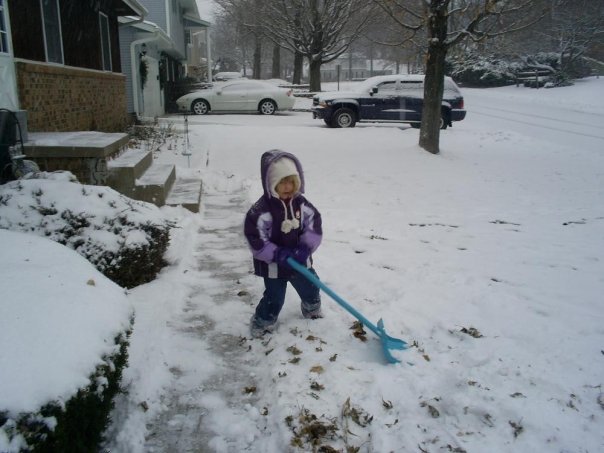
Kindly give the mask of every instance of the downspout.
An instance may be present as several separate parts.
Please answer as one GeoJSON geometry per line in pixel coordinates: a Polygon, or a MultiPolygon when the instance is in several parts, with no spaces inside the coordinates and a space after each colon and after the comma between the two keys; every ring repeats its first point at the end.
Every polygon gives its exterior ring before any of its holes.
{"type": "Polygon", "coordinates": [[[171,9],[170,4],[172,3],[168,0],[165,0],[166,24],[166,33],[171,39],[171,19],[172,21],[171,14],[171,9]]]}
{"type": "Polygon", "coordinates": [[[207,60],[208,68],[207,75],[208,79],[207,81],[208,83],[212,83],[213,75],[212,76],[211,54],[210,32],[210,27],[206,27],[206,34],[207,56],[207,60]]]}

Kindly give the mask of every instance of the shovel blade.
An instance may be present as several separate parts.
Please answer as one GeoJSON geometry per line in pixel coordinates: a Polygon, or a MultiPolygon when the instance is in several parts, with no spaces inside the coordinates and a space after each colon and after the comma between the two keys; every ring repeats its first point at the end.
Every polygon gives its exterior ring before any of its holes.
{"type": "Polygon", "coordinates": [[[389,336],[385,331],[384,324],[382,319],[380,319],[377,324],[377,328],[379,336],[386,359],[390,363],[400,363],[400,360],[394,357],[390,351],[393,350],[403,350],[408,348],[408,344],[404,341],[400,339],[389,336]]]}

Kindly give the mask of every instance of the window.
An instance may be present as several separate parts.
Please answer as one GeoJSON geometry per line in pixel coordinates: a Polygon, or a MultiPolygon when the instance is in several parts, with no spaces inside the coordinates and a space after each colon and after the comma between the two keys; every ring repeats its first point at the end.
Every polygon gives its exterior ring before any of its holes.
{"type": "Polygon", "coordinates": [[[111,54],[111,43],[109,31],[109,21],[107,16],[103,13],[99,13],[100,28],[101,46],[102,65],[102,69],[106,71],[112,71],[111,54]]]}
{"type": "Polygon", "coordinates": [[[397,86],[396,81],[386,81],[378,85],[378,89],[380,93],[385,92],[390,92],[395,91],[397,86]]]}
{"type": "Polygon", "coordinates": [[[239,84],[235,84],[227,86],[222,89],[222,91],[228,92],[235,91],[245,91],[251,88],[250,84],[240,83],[239,84]]]}
{"type": "Polygon", "coordinates": [[[41,0],[41,4],[43,23],[44,40],[45,44],[46,60],[49,62],[64,64],[63,55],[60,15],[59,4],[59,0],[41,0]]]}
{"type": "Polygon", "coordinates": [[[4,0],[0,0],[0,53],[9,53],[8,44],[8,40],[7,21],[5,18],[5,13],[4,0]]]}
{"type": "Polygon", "coordinates": [[[402,80],[401,83],[402,88],[406,90],[423,90],[423,81],[410,81],[402,80]]]}

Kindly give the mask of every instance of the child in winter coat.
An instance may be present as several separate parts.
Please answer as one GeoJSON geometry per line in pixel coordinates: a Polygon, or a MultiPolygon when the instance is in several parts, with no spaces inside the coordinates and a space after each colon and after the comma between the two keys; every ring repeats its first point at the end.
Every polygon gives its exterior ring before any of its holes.
{"type": "Polygon", "coordinates": [[[304,318],[313,319],[322,317],[319,289],[287,264],[287,259],[291,257],[308,268],[314,274],[311,255],[319,246],[322,238],[321,214],[304,196],[304,176],[300,162],[293,154],[279,150],[272,150],[264,153],[261,158],[261,177],[264,194],[248,211],[245,219],[244,232],[252,253],[255,274],[264,278],[265,291],[251,319],[251,335],[257,338],[268,332],[272,332],[284,303],[287,283],[291,283],[301,299],[301,311],[304,318]]]}

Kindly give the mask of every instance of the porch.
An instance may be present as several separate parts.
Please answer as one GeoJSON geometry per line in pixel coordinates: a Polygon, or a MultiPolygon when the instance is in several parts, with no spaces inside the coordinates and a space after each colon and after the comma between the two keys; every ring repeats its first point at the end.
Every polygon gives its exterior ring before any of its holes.
{"type": "Polygon", "coordinates": [[[177,168],[173,165],[154,165],[152,152],[128,148],[129,136],[124,133],[107,133],[92,131],[80,132],[30,132],[24,146],[24,155],[37,163],[42,171],[67,170],[74,174],[82,184],[106,185],[131,198],[153,203],[159,206],[167,205],[176,206],[180,205],[194,212],[198,212],[201,197],[202,185],[201,179],[179,178],[177,168]]]}

